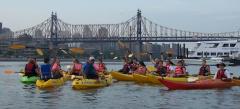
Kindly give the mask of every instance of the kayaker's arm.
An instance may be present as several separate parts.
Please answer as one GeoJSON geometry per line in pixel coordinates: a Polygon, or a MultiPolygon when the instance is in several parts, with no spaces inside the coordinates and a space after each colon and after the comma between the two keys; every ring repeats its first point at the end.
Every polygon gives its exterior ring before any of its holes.
{"type": "Polygon", "coordinates": [[[213,78],[214,79],[218,78],[217,77],[217,72],[216,72],[213,78]]]}
{"type": "Polygon", "coordinates": [[[229,80],[230,78],[231,80],[231,73],[227,70],[225,70],[225,74],[229,80]]]}
{"type": "Polygon", "coordinates": [[[154,64],[155,64],[157,63],[153,60],[152,55],[149,55],[150,61],[154,64]]]}

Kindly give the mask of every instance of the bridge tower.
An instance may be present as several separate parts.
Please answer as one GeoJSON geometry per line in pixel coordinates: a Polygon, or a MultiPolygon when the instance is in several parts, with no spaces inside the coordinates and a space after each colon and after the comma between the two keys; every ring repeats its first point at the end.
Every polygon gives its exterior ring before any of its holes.
{"type": "MultiPolygon", "coordinates": [[[[139,55],[142,51],[142,38],[141,40],[142,32],[142,19],[141,10],[138,10],[137,13],[137,39],[139,47],[138,50],[139,55]]],[[[141,56],[138,57],[141,58],[141,56]]]]}
{"type": "Polygon", "coordinates": [[[58,48],[57,50],[58,44],[58,21],[57,14],[52,12],[51,17],[51,19],[50,24],[51,22],[50,27],[50,41],[49,45],[50,51],[49,56],[52,57],[56,57],[57,53],[58,48]]]}
{"type": "Polygon", "coordinates": [[[56,48],[58,44],[57,40],[58,38],[58,33],[57,35],[58,29],[58,23],[57,14],[52,12],[51,18],[51,22],[50,33],[51,31],[50,37],[51,43],[54,49],[55,48],[56,48]]]}

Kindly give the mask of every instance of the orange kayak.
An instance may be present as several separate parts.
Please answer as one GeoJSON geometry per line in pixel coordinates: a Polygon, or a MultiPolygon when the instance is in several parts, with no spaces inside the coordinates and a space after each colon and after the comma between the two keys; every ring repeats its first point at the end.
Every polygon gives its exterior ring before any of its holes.
{"type": "Polygon", "coordinates": [[[194,82],[190,82],[184,83],[175,82],[167,80],[165,80],[161,78],[159,78],[159,81],[170,90],[186,90],[201,89],[207,89],[222,88],[229,88],[237,84],[233,82],[225,82],[221,80],[216,80],[212,79],[202,80],[194,82]]]}

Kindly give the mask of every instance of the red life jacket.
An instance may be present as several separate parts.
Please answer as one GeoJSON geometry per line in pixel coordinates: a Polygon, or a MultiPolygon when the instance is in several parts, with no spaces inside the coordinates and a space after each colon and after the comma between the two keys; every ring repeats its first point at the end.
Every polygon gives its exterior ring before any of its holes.
{"type": "Polygon", "coordinates": [[[175,74],[178,75],[183,75],[184,74],[183,69],[185,67],[179,66],[178,65],[175,69],[175,74]]]}
{"type": "Polygon", "coordinates": [[[75,62],[73,69],[74,67],[74,72],[76,73],[80,73],[82,69],[82,64],[76,64],[75,62]]]}
{"type": "Polygon", "coordinates": [[[199,75],[207,76],[206,72],[207,73],[210,71],[206,70],[208,69],[206,68],[210,66],[206,65],[204,66],[203,66],[200,68],[199,75]]]}
{"type": "Polygon", "coordinates": [[[25,72],[26,74],[30,74],[35,73],[35,68],[34,67],[35,65],[31,63],[27,63],[29,64],[26,64],[25,68],[25,72]]]}
{"type": "Polygon", "coordinates": [[[225,74],[226,69],[221,69],[223,70],[218,70],[216,79],[228,78],[227,77],[225,74]]]}
{"type": "Polygon", "coordinates": [[[105,64],[103,63],[99,63],[98,66],[97,72],[104,72],[106,67],[105,68],[105,64]]]}

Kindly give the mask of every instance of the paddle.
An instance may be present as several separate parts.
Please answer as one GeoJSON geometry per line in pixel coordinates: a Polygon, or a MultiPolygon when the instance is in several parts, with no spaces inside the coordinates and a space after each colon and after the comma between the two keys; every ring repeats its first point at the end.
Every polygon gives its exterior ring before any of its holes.
{"type": "Polygon", "coordinates": [[[44,54],[42,50],[42,49],[37,48],[36,51],[38,55],[43,56],[44,54]]]}
{"type": "Polygon", "coordinates": [[[17,72],[13,70],[9,69],[3,71],[5,72],[3,73],[8,74],[21,73],[25,73],[23,71],[17,72]]]}

